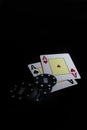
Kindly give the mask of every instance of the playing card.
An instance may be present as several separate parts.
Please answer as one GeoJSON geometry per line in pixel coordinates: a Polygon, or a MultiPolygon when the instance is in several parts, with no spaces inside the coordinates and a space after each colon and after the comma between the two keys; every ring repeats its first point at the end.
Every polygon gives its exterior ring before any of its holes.
{"type": "Polygon", "coordinates": [[[54,92],[68,87],[76,85],[78,83],[73,79],[69,80],[63,81],[56,82],[58,83],[54,86],[53,87],[52,91],[50,92],[54,92]]]}
{"type": "Polygon", "coordinates": [[[79,79],[80,77],[80,76],[71,58],[69,54],[67,53],[63,53],[65,54],[57,54],[45,55],[41,55],[40,57],[44,73],[46,73],[54,75],[57,79],[58,81],[70,79],[79,79]]]}
{"type": "Polygon", "coordinates": [[[39,62],[35,63],[33,63],[28,65],[28,67],[34,77],[35,77],[43,73],[42,66],[41,68],[41,63],[39,62]]]}

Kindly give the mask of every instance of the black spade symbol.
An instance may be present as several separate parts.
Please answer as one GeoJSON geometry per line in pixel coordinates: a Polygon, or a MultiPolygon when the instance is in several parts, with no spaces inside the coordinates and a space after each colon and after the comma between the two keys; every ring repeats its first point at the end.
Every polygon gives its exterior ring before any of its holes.
{"type": "Polygon", "coordinates": [[[38,74],[39,72],[36,70],[34,70],[34,74],[38,74]]]}
{"type": "Polygon", "coordinates": [[[74,83],[72,79],[71,80],[67,80],[72,84],[74,84],[74,83]]]}

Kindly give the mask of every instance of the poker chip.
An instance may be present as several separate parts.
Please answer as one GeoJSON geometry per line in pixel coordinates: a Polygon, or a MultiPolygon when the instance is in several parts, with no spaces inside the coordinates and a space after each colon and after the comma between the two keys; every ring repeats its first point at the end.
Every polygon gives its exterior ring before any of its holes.
{"type": "Polygon", "coordinates": [[[11,85],[11,87],[9,91],[10,98],[13,100],[22,100],[23,98],[23,96],[25,92],[26,87],[24,83],[25,82],[20,82],[22,83],[19,83],[11,85]]]}
{"type": "Polygon", "coordinates": [[[57,81],[56,77],[52,76],[54,75],[46,74],[42,74],[35,77],[35,83],[39,88],[43,88],[44,91],[45,87],[48,91],[49,90],[55,85],[57,81]]]}
{"type": "Polygon", "coordinates": [[[56,84],[57,80],[53,75],[47,74],[42,74],[35,77],[35,83],[40,92],[41,97],[42,96],[47,94],[50,93],[54,85],[56,84]]]}

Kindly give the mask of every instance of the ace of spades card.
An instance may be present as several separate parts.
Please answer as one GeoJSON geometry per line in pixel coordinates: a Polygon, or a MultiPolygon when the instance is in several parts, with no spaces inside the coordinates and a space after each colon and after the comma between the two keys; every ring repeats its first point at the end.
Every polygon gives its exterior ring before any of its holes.
{"type": "Polygon", "coordinates": [[[28,67],[30,70],[33,76],[35,77],[43,73],[42,66],[41,68],[41,63],[39,62],[35,63],[33,63],[28,65],[28,67]]]}

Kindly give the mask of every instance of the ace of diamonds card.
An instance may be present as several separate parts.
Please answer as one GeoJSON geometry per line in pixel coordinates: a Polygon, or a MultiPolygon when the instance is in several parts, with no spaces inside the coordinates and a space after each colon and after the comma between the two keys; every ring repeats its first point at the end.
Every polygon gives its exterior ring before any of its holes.
{"type": "Polygon", "coordinates": [[[71,58],[69,54],[67,53],[63,53],[65,54],[57,54],[45,55],[41,55],[40,57],[44,73],[46,73],[54,75],[56,77],[58,81],[70,79],[77,79],[81,78],[78,71],[71,58]]]}

